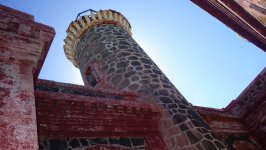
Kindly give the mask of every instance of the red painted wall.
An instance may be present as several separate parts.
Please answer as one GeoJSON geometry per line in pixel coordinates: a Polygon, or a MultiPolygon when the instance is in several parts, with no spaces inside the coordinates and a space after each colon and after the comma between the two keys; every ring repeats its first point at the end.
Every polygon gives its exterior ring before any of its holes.
{"type": "Polygon", "coordinates": [[[0,149],[6,150],[7,149],[38,149],[36,114],[34,92],[34,78],[37,78],[46,53],[54,35],[54,30],[51,28],[34,22],[33,16],[0,5],[0,73],[0,149]]]}

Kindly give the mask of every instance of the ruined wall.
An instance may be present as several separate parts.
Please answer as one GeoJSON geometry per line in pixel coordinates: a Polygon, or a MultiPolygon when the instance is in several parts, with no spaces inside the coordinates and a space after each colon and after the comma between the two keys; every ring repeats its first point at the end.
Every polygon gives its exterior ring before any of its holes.
{"type": "Polygon", "coordinates": [[[263,140],[266,135],[265,123],[266,121],[266,78],[266,68],[264,68],[257,76],[241,94],[224,109],[224,111],[242,119],[243,124],[248,128],[250,134],[255,137],[258,142],[259,143],[265,148],[266,148],[266,144],[265,140],[263,140]]]}
{"type": "Polygon", "coordinates": [[[264,69],[242,94],[226,108],[222,110],[217,110],[208,108],[192,107],[170,82],[167,78],[131,37],[129,33],[113,22],[96,26],[90,29],[81,36],[81,42],[77,45],[78,52],[76,56],[85,82],[91,82],[92,76],[96,82],[92,84],[87,84],[90,88],[81,86],[48,81],[39,80],[34,90],[34,85],[54,34],[53,29],[34,22],[33,17],[29,15],[0,5],[0,109],[0,149],[38,149],[38,139],[40,148],[45,150],[62,149],[83,149],[94,150],[98,149],[123,150],[133,149],[140,150],[159,150],[166,149],[161,137],[162,135],[169,149],[197,150],[206,149],[225,149],[224,144],[218,140],[223,139],[226,144],[227,148],[240,150],[247,149],[261,150],[266,148],[265,140],[266,88],[266,69],[264,69]],[[199,114],[204,118],[205,122],[200,118],[199,114]],[[210,130],[209,125],[217,134],[210,130]],[[36,121],[36,109],[37,111],[37,124],[36,121]],[[37,108],[35,109],[35,99],[37,108]],[[199,113],[195,112],[195,108],[199,113]]]}
{"type": "Polygon", "coordinates": [[[225,108],[221,109],[216,109],[194,106],[194,107],[200,114],[212,129],[216,131],[219,137],[223,139],[229,149],[235,149],[240,150],[244,149],[259,150],[265,149],[266,147],[265,139],[266,135],[265,124],[266,120],[265,115],[266,117],[266,68],[264,68],[257,76],[242,93],[225,108]]]}
{"type": "Polygon", "coordinates": [[[87,87],[70,84],[61,83],[44,80],[39,80],[35,88],[35,94],[37,110],[38,133],[40,146],[41,149],[50,150],[60,149],[64,150],[69,148],[76,149],[96,149],[100,148],[119,149],[132,149],[160,150],[164,149],[164,145],[162,141],[158,130],[159,126],[160,110],[158,106],[153,104],[147,104],[137,101],[137,97],[134,93],[122,92],[118,93],[98,91],[87,87]]]}
{"type": "Polygon", "coordinates": [[[266,26],[266,1],[264,0],[233,0],[235,1],[241,6],[248,12],[258,20],[265,26],[266,26]]]}
{"type": "Polygon", "coordinates": [[[191,0],[191,1],[216,18],[233,30],[242,37],[246,39],[254,44],[264,51],[266,52],[266,41],[265,12],[265,1],[263,0],[191,0]],[[252,15],[251,12],[255,12],[252,15]]]}
{"type": "Polygon", "coordinates": [[[63,139],[57,140],[59,139],[40,140],[40,150],[69,150],[67,149],[76,150],[84,149],[89,150],[98,150],[102,148],[102,149],[113,150],[145,150],[146,146],[144,138],[120,138],[115,137],[111,138],[71,138],[63,139]]]}
{"type": "Polygon", "coordinates": [[[33,16],[0,5],[0,80],[0,149],[6,150],[7,149],[19,149],[23,150],[34,149],[38,149],[37,125],[36,120],[36,114],[34,94],[34,79],[36,79],[39,73],[40,69],[52,40],[54,35],[54,30],[51,28],[34,22],[33,16]]]}
{"type": "Polygon", "coordinates": [[[224,149],[223,143],[218,140],[214,135],[214,134],[202,120],[200,116],[195,112],[191,106],[149,57],[139,46],[128,33],[128,32],[119,26],[112,24],[103,24],[105,23],[94,26],[80,36],[76,49],[75,57],[85,83],[88,82],[88,69],[90,74],[94,76],[97,84],[93,85],[96,88],[113,89],[117,91],[135,91],[140,96],[140,100],[149,103],[155,103],[160,105],[163,109],[161,121],[161,133],[165,142],[169,149],[184,149],[188,148],[195,149],[199,148],[206,149],[224,149]],[[212,136],[212,139],[206,138],[207,135],[212,136]]]}
{"type": "Polygon", "coordinates": [[[264,97],[266,93],[266,66],[257,76],[236,99],[237,100],[233,100],[225,109],[225,111],[230,112],[230,113],[235,115],[236,116],[243,117],[243,116],[248,114],[250,110],[257,108],[256,106],[261,105],[264,103],[264,97]]]}
{"type": "Polygon", "coordinates": [[[259,140],[256,135],[250,134],[249,128],[245,125],[245,121],[242,119],[221,109],[217,109],[202,107],[194,106],[194,107],[209,125],[217,134],[219,138],[223,139],[226,145],[229,150],[263,150],[264,146],[259,143],[260,138],[259,140]]]}

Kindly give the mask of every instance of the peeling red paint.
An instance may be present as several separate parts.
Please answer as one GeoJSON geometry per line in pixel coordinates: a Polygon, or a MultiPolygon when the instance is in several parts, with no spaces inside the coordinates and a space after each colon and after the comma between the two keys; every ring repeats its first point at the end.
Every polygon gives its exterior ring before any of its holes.
{"type": "Polygon", "coordinates": [[[0,15],[3,20],[2,24],[6,24],[0,27],[1,32],[0,37],[0,43],[1,47],[0,54],[0,113],[0,149],[6,150],[7,149],[16,149],[27,150],[31,149],[38,150],[38,142],[35,106],[33,76],[38,76],[39,70],[33,72],[33,69],[42,65],[44,57],[48,50],[49,45],[54,34],[54,30],[49,27],[36,23],[30,15],[0,5],[0,15]],[[30,35],[28,32],[32,28],[34,28],[34,32],[41,32],[50,36],[43,37],[30,35]],[[45,43],[47,47],[42,47],[45,43]]]}
{"type": "Polygon", "coordinates": [[[30,99],[31,95],[30,97],[29,93],[27,93],[27,92],[22,90],[19,94],[19,96],[18,96],[22,101],[26,101],[30,99]]]}
{"type": "MultiPolygon", "coordinates": [[[[9,96],[10,92],[8,89],[0,87],[0,98],[1,96],[0,101],[0,108],[4,107],[6,104],[3,100],[3,98],[9,96]]],[[[2,111],[0,111],[0,115],[3,115],[4,112],[2,111]]]]}
{"type": "Polygon", "coordinates": [[[35,91],[36,100],[39,135],[47,137],[54,137],[80,136],[93,135],[98,136],[114,134],[115,135],[127,135],[136,136],[140,134],[147,134],[150,132],[159,132],[159,128],[160,110],[158,106],[153,104],[147,104],[139,102],[133,102],[108,100],[90,97],[79,96],[75,96],[78,101],[74,100],[66,95],[67,94],[58,93],[35,91]]]}
{"type": "Polygon", "coordinates": [[[1,71],[2,69],[0,67],[1,70],[0,71],[0,80],[4,80],[6,78],[6,74],[5,76],[4,72],[1,71]]]}
{"type": "MultiPolygon", "coordinates": [[[[10,92],[7,88],[2,88],[2,87],[0,87],[0,94],[1,94],[1,96],[3,98],[3,97],[6,97],[9,96],[10,92]]],[[[4,100],[2,99],[2,100],[4,100]]],[[[0,99],[1,100],[1,99],[0,99]]]]}
{"type": "Polygon", "coordinates": [[[5,104],[5,103],[1,101],[0,102],[0,108],[6,105],[5,104]]]}

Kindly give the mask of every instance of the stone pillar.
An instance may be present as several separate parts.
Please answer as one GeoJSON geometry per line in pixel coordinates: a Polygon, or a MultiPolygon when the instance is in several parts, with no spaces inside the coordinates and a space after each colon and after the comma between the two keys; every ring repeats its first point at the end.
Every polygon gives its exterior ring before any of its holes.
{"type": "Polygon", "coordinates": [[[0,18],[1,16],[0,25],[0,68],[0,149],[6,150],[11,149],[30,150],[28,149],[37,150],[38,148],[38,140],[37,129],[36,114],[34,92],[34,81],[37,77],[54,35],[54,30],[51,28],[34,22],[33,16],[0,5],[0,18]]]}
{"type": "Polygon", "coordinates": [[[65,41],[65,51],[68,58],[72,61],[74,65],[80,69],[84,81],[87,86],[103,89],[111,89],[119,91],[135,91],[144,102],[152,103],[156,103],[161,106],[162,110],[161,125],[160,130],[164,141],[169,149],[195,150],[200,149],[210,150],[217,149],[225,149],[223,142],[219,141],[215,135],[203,121],[196,111],[194,111],[192,107],[150,58],[134,40],[131,36],[131,28],[126,18],[121,14],[112,10],[100,11],[86,15],[71,23],[67,31],[68,35],[65,41]]]}

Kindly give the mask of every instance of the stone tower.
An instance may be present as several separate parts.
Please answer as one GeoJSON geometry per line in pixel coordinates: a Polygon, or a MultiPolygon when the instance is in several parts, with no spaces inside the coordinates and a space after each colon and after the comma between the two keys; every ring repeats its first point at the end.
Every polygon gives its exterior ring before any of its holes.
{"type": "Polygon", "coordinates": [[[99,11],[91,11],[90,15],[85,15],[78,18],[70,24],[67,30],[67,36],[65,40],[64,50],[67,57],[74,65],[80,69],[85,85],[98,89],[122,91],[133,91],[138,95],[140,100],[147,103],[156,103],[162,108],[162,114],[160,124],[160,133],[168,149],[185,149],[190,150],[203,149],[208,150],[221,149],[225,149],[224,144],[215,135],[192,107],[157,66],[142,49],[131,36],[131,27],[127,19],[120,13],[113,10],[103,10],[99,11]]]}

